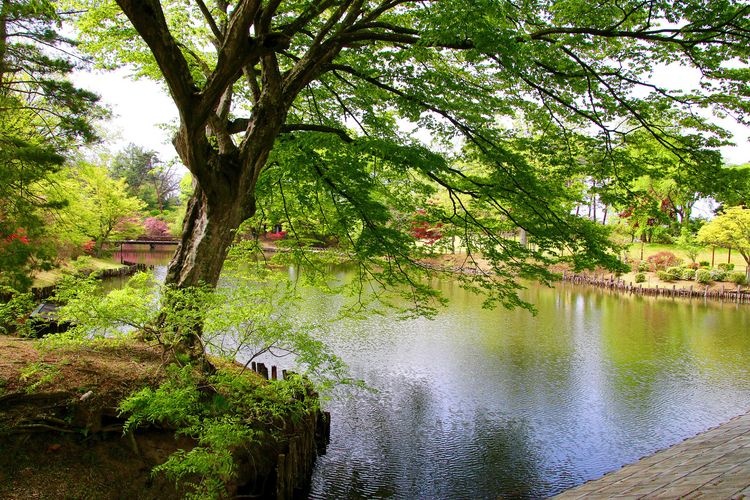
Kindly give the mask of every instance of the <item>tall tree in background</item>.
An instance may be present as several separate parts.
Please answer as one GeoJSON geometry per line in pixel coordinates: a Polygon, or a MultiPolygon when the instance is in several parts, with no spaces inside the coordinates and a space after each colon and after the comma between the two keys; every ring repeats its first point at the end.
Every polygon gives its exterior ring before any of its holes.
{"type": "Polygon", "coordinates": [[[176,166],[161,162],[156,152],[130,143],[122,151],[115,155],[110,166],[110,172],[115,179],[124,179],[128,186],[131,194],[140,198],[147,204],[148,208],[163,211],[169,202],[177,193],[180,181],[176,166]]]}
{"type": "MultiPolygon", "coordinates": [[[[563,145],[584,136],[606,161],[584,167],[601,178],[617,179],[619,165],[613,151],[633,130],[642,130],[686,161],[723,142],[723,134],[692,111],[710,105],[743,116],[749,109],[747,68],[750,45],[750,6],[740,0],[624,1],[547,0],[543,1],[266,0],[164,1],[151,0],[83,1],[74,2],[87,8],[79,25],[88,47],[106,65],[135,64],[140,74],[164,80],[178,109],[180,121],[173,145],[197,183],[187,211],[181,243],[169,268],[168,281],[179,286],[216,283],[236,229],[272,193],[289,204],[309,202],[330,230],[338,233],[362,271],[386,283],[405,280],[417,294],[420,283],[409,274],[421,270],[415,258],[424,248],[395,217],[415,209],[439,189],[447,192],[451,203],[427,210],[426,216],[457,229],[469,251],[482,251],[496,278],[481,285],[506,303],[518,303],[513,291],[515,277],[548,277],[546,266],[568,248],[574,265],[613,264],[604,230],[569,213],[569,190],[542,174],[512,148],[519,131],[506,123],[520,118],[563,145]],[[703,88],[683,92],[660,86],[649,79],[655,65],[695,66],[702,74],[703,88]],[[514,242],[509,227],[522,227],[534,242],[533,251],[514,242]],[[429,142],[409,133],[416,125],[429,134],[429,142]],[[468,172],[461,165],[482,165],[468,172]]],[[[560,167],[580,171],[580,164],[565,147],[550,153],[560,167]]]]}
{"type": "Polygon", "coordinates": [[[66,206],[57,212],[53,222],[49,224],[48,230],[58,236],[78,243],[93,242],[92,253],[99,255],[105,242],[112,239],[133,238],[143,232],[142,219],[144,204],[139,198],[129,195],[125,181],[121,179],[116,180],[109,177],[107,169],[102,166],[80,162],[55,175],[53,185],[45,195],[52,201],[57,195],[66,201],[66,206]]]}
{"type": "Polygon", "coordinates": [[[109,170],[112,177],[118,179],[123,179],[131,190],[131,194],[137,195],[141,187],[145,184],[150,173],[159,162],[158,154],[153,150],[148,150],[140,146],[130,143],[113,157],[109,170]]]}
{"type": "Polygon", "coordinates": [[[750,163],[746,163],[741,165],[728,166],[724,170],[720,180],[722,188],[715,197],[719,202],[730,206],[735,205],[739,205],[750,206],[750,163]]]}
{"type": "Polygon", "coordinates": [[[30,271],[50,258],[51,254],[40,241],[43,237],[41,210],[58,208],[40,195],[35,185],[60,169],[65,161],[64,155],[70,146],[96,140],[91,121],[103,113],[96,106],[97,96],[73,86],[66,78],[74,66],[67,54],[71,42],[58,34],[59,19],[52,3],[44,0],[22,1],[7,0],[0,2],[0,255],[0,283],[23,289],[30,285],[30,271]]]}
{"type": "Polygon", "coordinates": [[[737,250],[743,257],[746,263],[746,280],[750,282],[750,209],[739,206],[727,208],[699,230],[697,237],[699,242],[709,245],[717,245],[723,247],[737,250]]]}

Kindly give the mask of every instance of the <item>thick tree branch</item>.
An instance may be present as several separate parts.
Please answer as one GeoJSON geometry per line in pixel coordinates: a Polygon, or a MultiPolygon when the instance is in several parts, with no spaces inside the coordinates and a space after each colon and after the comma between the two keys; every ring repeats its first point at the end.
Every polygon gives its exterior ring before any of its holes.
{"type": "Polygon", "coordinates": [[[241,0],[232,12],[226,31],[224,42],[219,51],[217,61],[214,72],[207,80],[202,93],[202,101],[197,109],[192,110],[198,121],[205,122],[209,113],[213,112],[227,87],[232,85],[240,76],[244,66],[259,58],[263,54],[274,51],[265,47],[261,40],[251,39],[248,35],[255,16],[261,4],[260,0],[241,0]]]}
{"type": "MultiPolygon", "coordinates": [[[[342,141],[349,143],[353,142],[353,138],[344,130],[339,128],[318,124],[286,123],[281,128],[281,133],[289,133],[297,131],[308,131],[329,133],[334,134],[340,137],[342,141]]],[[[245,131],[251,122],[249,118],[240,118],[231,121],[227,129],[229,133],[234,134],[240,133],[245,131]]]]}
{"type": "Polygon", "coordinates": [[[301,31],[310,21],[317,18],[327,9],[335,5],[336,1],[334,0],[324,0],[326,1],[313,2],[307,10],[302,13],[292,22],[288,24],[280,26],[280,30],[290,36],[301,31]]]}
{"type": "MultiPolygon", "coordinates": [[[[587,35],[605,38],[626,38],[679,45],[687,48],[700,44],[708,43],[715,44],[729,44],[729,42],[721,39],[722,36],[731,36],[750,39],[750,31],[739,27],[732,26],[731,21],[750,15],[750,5],[740,10],[728,20],[719,25],[704,28],[691,24],[678,28],[665,28],[649,30],[622,30],[609,28],[605,29],[599,29],[587,27],[550,27],[530,33],[527,37],[533,40],[549,40],[551,35],[587,35]],[[698,34],[706,35],[700,38],[690,39],[685,36],[698,34]],[[724,30],[725,27],[733,28],[724,30]]],[[[520,41],[525,37],[519,37],[520,41]]]]}
{"type": "Polygon", "coordinates": [[[290,133],[296,131],[308,131],[328,133],[337,135],[344,143],[352,143],[354,139],[344,130],[339,128],[329,126],[314,124],[291,124],[287,123],[282,128],[282,133],[290,133]]]}
{"type": "Polygon", "coordinates": [[[218,45],[222,44],[223,40],[223,35],[206,5],[203,0],[195,0],[200,9],[203,16],[210,28],[215,38],[218,45]]]}
{"type": "Polygon", "coordinates": [[[251,89],[253,102],[255,105],[259,101],[261,93],[260,87],[258,83],[258,76],[254,66],[250,64],[246,64],[243,68],[243,73],[250,89],[251,89]]]}
{"type": "Polygon", "coordinates": [[[197,89],[191,76],[189,67],[179,47],[170,33],[159,0],[117,0],[118,4],[151,50],[164,77],[180,113],[182,121],[187,124],[195,122],[193,118],[189,111],[197,105],[197,89]]]}

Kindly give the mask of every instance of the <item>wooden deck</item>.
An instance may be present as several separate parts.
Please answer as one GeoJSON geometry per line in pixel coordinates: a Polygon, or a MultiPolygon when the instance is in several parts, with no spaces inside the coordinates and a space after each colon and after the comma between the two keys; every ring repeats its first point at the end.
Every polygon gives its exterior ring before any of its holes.
{"type": "Polygon", "coordinates": [[[593,480],[554,497],[558,499],[610,499],[683,499],[750,499],[750,412],[719,426],[608,474],[597,480],[593,480]]]}

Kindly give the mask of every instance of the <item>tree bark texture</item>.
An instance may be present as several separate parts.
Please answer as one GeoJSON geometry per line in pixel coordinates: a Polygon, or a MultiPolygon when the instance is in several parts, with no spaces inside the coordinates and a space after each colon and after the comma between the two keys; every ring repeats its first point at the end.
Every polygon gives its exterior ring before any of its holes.
{"type": "Polygon", "coordinates": [[[215,286],[234,236],[234,232],[242,221],[253,215],[254,209],[242,208],[234,199],[226,198],[209,203],[204,190],[197,185],[186,210],[181,240],[168,269],[166,282],[182,287],[193,286],[203,283],[215,286]]]}

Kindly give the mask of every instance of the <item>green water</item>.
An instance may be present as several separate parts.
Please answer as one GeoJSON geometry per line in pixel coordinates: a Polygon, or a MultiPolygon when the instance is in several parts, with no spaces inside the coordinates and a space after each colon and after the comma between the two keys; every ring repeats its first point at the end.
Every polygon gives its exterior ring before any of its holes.
{"type": "Polygon", "coordinates": [[[363,378],[379,392],[332,400],[329,405],[333,418],[330,452],[317,461],[312,493],[314,498],[450,498],[545,497],[603,474],[750,410],[750,307],[724,303],[631,297],[561,284],[554,290],[531,285],[525,296],[540,310],[536,317],[524,311],[482,310],[479,300],[451,283],[442,285],[452,304],[434,320],[397,321],[381,317],[340,326],[328,339],[351,366],[355,376],[363,378]]]}
{"type": "MultiPolygon", "coordinates": [[[[451,302],[433,321],[422,319],[403,321],[381,316],[338,324],[325,338],[349,364],[353,373],[378,391],[337,395],[325,405],[332,414],[331,442],[327,454],[316,461],[311,498],[544,498],[596,477],[750,410],[750,306],[708,301],[624,296],[563,283],[552,289],[530,285],[523,296],[538,307],[538,316],[519,310],[482,310],[481,301],[451,282],[438,284],[451,302]]],[[[310,293],[298,313],[323,320],[335,312],[342,299],[310,293]]]]}

